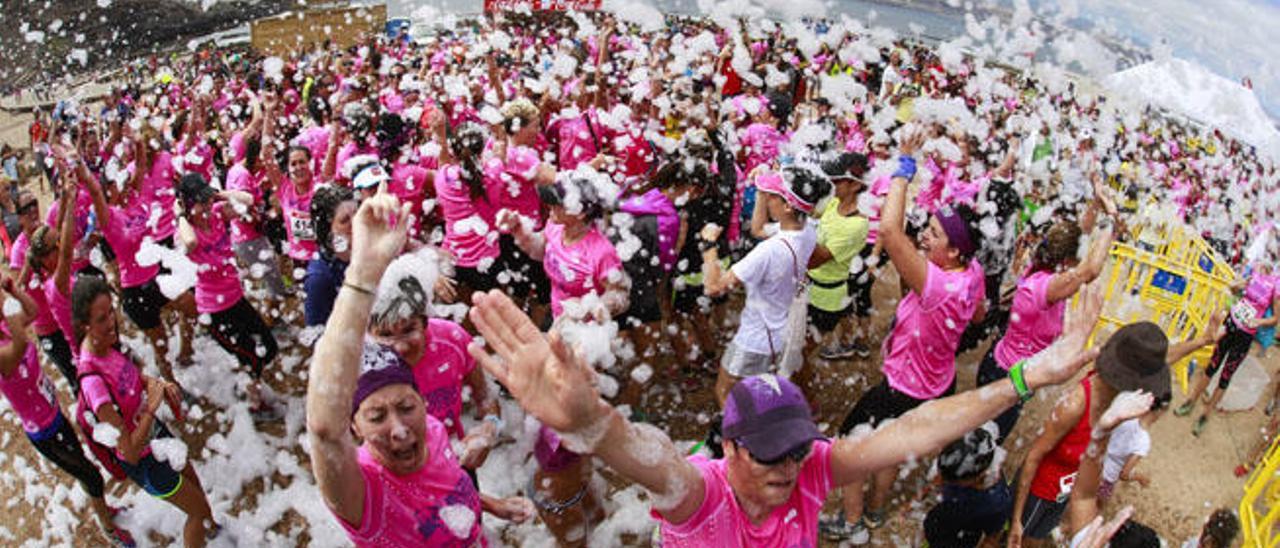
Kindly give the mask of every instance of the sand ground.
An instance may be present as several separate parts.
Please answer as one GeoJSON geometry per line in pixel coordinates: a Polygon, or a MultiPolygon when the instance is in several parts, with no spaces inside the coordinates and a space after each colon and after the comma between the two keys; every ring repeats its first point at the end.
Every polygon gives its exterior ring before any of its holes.
{"type": "MultiPolygon", "coordinates": [[[[1134,504],[1137,518],[1158,530],[1167,540],[1178,543],[1197,533],[1203,520],[1214,508],[1238,506],[1245,481],[1232,473],[1262,437],[1266,396],[1253,410],[1214,417],[1207,431],[1199,438],[1191,437],[1191,420],[1168,413],[1152,427],[1153,453],[1141,466],[1152,477],[1151,487],[1144,489],[1131,483],[1118,486],[1115,504],[1134,504]]],[[[0,505],[0,542],[17,544],[40,537],[48,504],[68,504],[67,500],[50,503],[48,487],[55,482],[70,489],[73,479],[49,465],[34,451],[11,412],[5,411],[6,420],[0,420],[0,474],[13,475],[15,459],[23,459],[41,472],[36,481],[2,481],[9,495],[7,504],[0,505]]],[[[678,369],[671,363],[659,367],[644,396],[643,406],[651,421],[668,429],[676,439],[699,439],[714,411],[710,396],[710,377],[698,387],[682,387],[670,372],[678,369]]],[[[832,432],[858,396],[879,378],[877,354],[868,359],[818,365],[816,386],[823,387],[818,419],[832,432]]],[[[1010,442],[1005,471],[1011,476],[1060,391],[1047,390],[1028,405],[1010,442]]],[[[894,520],[871,539],[875,545],[909,545],[925,507],[899,502],[894,520]]],[[[890,272],[876,287],[876,331],[885,334],[898,291],[897,277],[890,272]]],[[[0,141],[19,147],[26,145],[29,116],[0,113],[0,141]]],[[[958,358],[958,389],[972,388],[977,365],[990,341],[958,358]]],[[[77,529],[78,541],[95,546],[105,542],[86,510],[80,513],[87,518],[77,529]]],[[[917,471],[898,485],[898,498],[924,490],[928,485],[917,471]]],[[[189,429],[187,439],[218,427],[211,417],[189,429]]],[[[1274,353],[1262,362],[1269,373],[1280,370],[1280,361],[1274,353]]],[[[287,514],[278,526],[284,531],[299,525],[298,517],[287,514]]],[[[300,396],[303,386],[292,381],[275,387],[300,396]]],[[[117,495],[133,486],[109,483],[109,492],[117,495]]],[[[63,393],[63,407],[69,411],[74,402],[63,393]]],[[[58,373],[46,364],[46,374],[59,379],[58,373]]],[[[307,350],[296,346],[288,351],[296,355],[307,350]]],[[[199,455],[198,445],[190,453],[199,455]]]]}

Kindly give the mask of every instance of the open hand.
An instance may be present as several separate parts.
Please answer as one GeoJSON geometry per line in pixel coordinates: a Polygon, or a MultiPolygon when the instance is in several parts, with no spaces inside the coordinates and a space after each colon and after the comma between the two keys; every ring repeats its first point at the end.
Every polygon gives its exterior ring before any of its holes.
{"type": "Polygon", "coordinates": [[[352,234],[352,255],[348,277],[353,269],[364,278],[356,278],[363,282],[376,282],[391,260],[399,255],[407,239],[410,217],[411,204],[407,203],[401,204],[397,198],[386,190],[386,184],[382,183],[373,197],[366,200],[361,204],[353,219],[352,234]]]}
{"type": "Polygon", "coordinates": [[[1110,431],[1123,422],[1127,420],[1141,416],[1149,411],[1154,402],[1154,396],[1144,390],[1124,391],[1116,396],[1099,421],[1097,427],[1104,431],[1110,431]]]}
{"type": "Polygon", "coordinates": [[[591,424],[600,414],[601,399],[595,385],[594,372],[587,363],[573,352],[556,332],[546,335],[540,332],[527,315],[514,304],[509,297],[497,290],[474,294],[470,318],[488,346],[496,355],[489,354],[479,342],[473,342],[468,349],[472,356],[514,396],[523,408],[547,426],[564,433],[577,431],[591,424]]]}

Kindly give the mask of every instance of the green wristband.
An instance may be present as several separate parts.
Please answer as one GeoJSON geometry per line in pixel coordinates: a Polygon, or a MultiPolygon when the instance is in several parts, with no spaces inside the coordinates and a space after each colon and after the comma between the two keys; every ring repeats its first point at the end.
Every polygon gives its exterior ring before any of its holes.
{"type": "Polygon", "coordinates": [[[1026,361],[1025,359],[1017,362],[1009,371],[1009,376],[1020,400],[1025,402],[1031,399],[1033,392],[1027,386],[1025,381],[1023,368],[1026,361]]]}

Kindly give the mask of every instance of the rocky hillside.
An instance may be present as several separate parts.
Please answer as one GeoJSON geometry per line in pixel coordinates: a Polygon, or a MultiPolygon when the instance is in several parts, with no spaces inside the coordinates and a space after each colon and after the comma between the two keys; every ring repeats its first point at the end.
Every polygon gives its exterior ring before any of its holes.
{"type": "Polygon", "coordinates": [[[0,0],[0,72],[0,84],[9,88],[26,86],[80,72],[87,68],[110,67],[112,62],[172,47],[193,37],[234,27],[244,22],[291,8],[296,0],[0,0]]]}

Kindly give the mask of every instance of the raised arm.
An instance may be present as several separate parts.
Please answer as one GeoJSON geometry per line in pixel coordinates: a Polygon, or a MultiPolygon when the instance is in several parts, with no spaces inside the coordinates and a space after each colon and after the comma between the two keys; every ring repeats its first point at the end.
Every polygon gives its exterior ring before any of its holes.
{"type": "Polygon", "coordinates": [[[390,219],[404,220],[409,218],[409,204],[402,205],[382,188],[377,195],[362,204],[353,221],[352,257],[343,286],[335,302],[324,333],[319,340],[311,364],[306,400],[306,411],[312,467],[322,495],[329,506],[348,523],[362,523],[365,491],[364,479],[357,460],[356,446],[350,432],[353,397],[359,372],[364,335],[368,324],[374,289],[390,261],[398,254],[406,239],[408,223],[389,224],[390,219]]]}
{"type": "Polygon", "coordinates": [[[1108,258],[1111,244],[1113,239],[1111,229],[1107,228],[1097,231],[1093,234],[1088,253],[1085,260],[1075,267],[1065,272],[1054,274],[1049,283],[1047,290],[1047,299],[1051,304],[1071,297],[1081,286],[1090,282],[1099,276],[1108,258]]]}
{"type": "Polygon", "coordinates": [[[1171,365],[1178,362],[1201,347],[1215,343],[1225,335],[1225,331],[1222,326],[1226,313],[1221,309],[1215,311],[1210,317],[1204,329],[1196,336],[1180,342],[1169,345],[1166,355],[1166,363],[1171,365]]]}
{"type": "Polygon", "coordinates": [[[26,352],[29,344],[27,326],[38,311],[37,306],[26,291],[20,290],[13,280],[7,276],[0,275],[0,286],[6,294],[17,300],[21,306],[21,310],[15,315],[6,316],[5,320],[10,332],[10,340],[8,344],[0,347],[0,376],[7,377],[11,375],[26,352]]]}
{"type": "Polygon", "coordinates": [[[666,435],[653,426],[631,423],[601,398],[595,387],[594,372],[555,332],[545,336],[507,296],[498,291],[474,294],[470,317],[486,343],[497,355],[489,355],[480,343],[473,343],[468,349],[482,366],[510,391],[524,409],[561,435],[567,448],[578,453],[591,453],[624,477],[645,487],[653,496],[654,508],[672,523],[682,523],[695,513],[705,498],[703,482],[697,469],[685,460],[666,435]]]}
{"type": "Polygon", "coordinates": [[[905,213],[907,188],[910,178],[914,176],[915,166],[910,156],[918,147],[923,137],[923,133],[918,132],[906,139],[903,143],[899,170],[893,176],[890,190],[883,205],[878,242],[882,245],[906,286],[918,294],[923,294],[928,273],[928,261],[917,249],[915,244],[905,232],[905,213]]]}
{"type": "MultiPolygon", "coordinates": [[[[909,458],[938,452],[948,443],[994,418],[1018,401],[1018,394],[1011,379],[927,403],[868,435],[843,438],[833,448],[832,472],[834,482],[841,485],[863,478],[876,471],[904,462],[909,458]]],[[[1022,367],[1027,388],[1035,390],[1065,382],[1097,355],[1097,349],[1085,350],[1085,344],[1101,310],[1101,290],[1092,286],[1088,292],[1072,310],[1062,337],[1052,345],[1026,361],[1022,367]]]]}
{"type": "Polygon", "coordinates": [[[715,243],[719,238],[722,231],[721,227],[712,223],[703,226],[699,234],[700,244],[704,249],[702,253],[703,261],[702,269],[704,294],[713,297],[725,294],[740,285],[740,281],[732,270],[726,271],[723,267],[718,256],[718,249],[715,243]]]}

